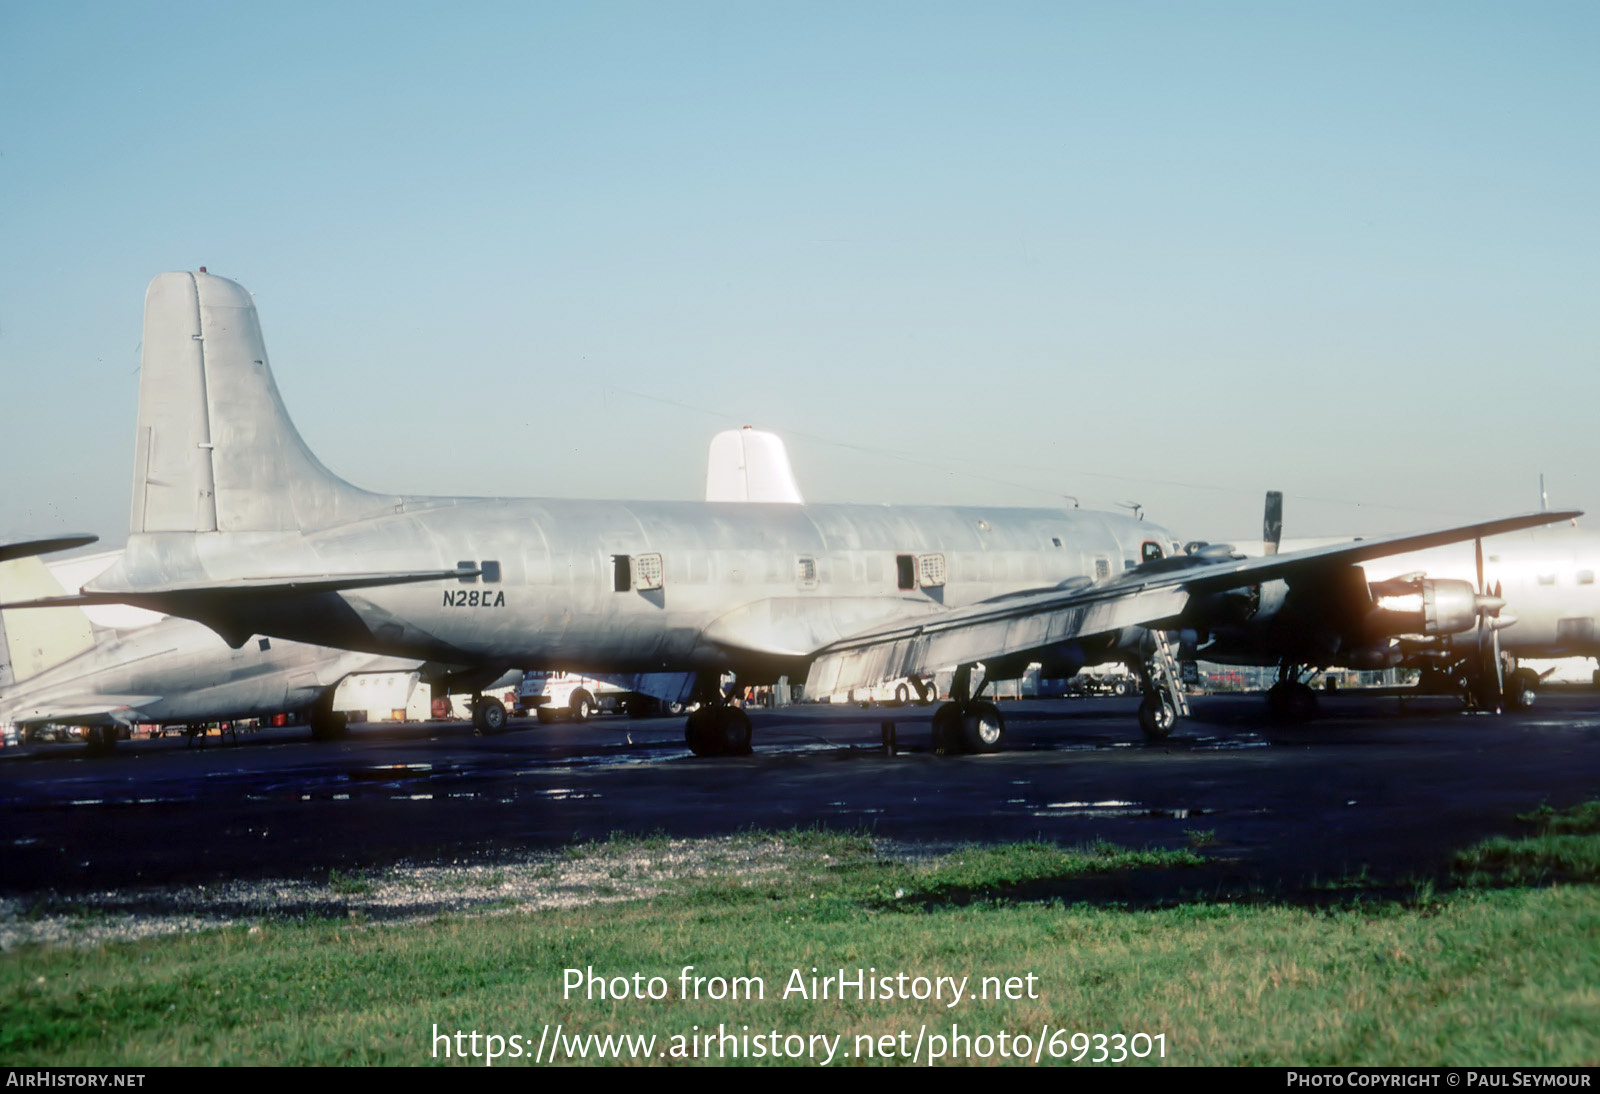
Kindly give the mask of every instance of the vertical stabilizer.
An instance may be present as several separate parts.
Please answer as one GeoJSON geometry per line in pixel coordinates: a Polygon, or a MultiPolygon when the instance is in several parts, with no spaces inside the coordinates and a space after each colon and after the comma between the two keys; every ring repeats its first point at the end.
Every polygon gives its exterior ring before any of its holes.
{"type": "Polygon", "coordinates": [[[131,532],[309,530],[393,510],[399,499],[361,491],[329,472],[307,448],[288,416],[272,376],[253,300],[239,284],[202,272],[162,273],[151,282],[146,298],[131,532]]]}
{"type": "Polygon", "coordinates": [[[721,502],[762,502],[802,504],[803,500],[793,473],[783,441],[775,434],[747,427],[740,430],[730,430],[719,433],[712,439],[708,459],[706,500],[721,502]]]}
{"type": "MultiPolygon", "coordinates": [[[[83,610],[75,607],[17,609],[0,612],[0,646],[0,687],[25,680],[93,648],[95,640],[91,623],[83,610]]],[[[62,595],[64,591],[40,559],[30,557],[0,562],[0,601],[10,602],[62,595]]]]}

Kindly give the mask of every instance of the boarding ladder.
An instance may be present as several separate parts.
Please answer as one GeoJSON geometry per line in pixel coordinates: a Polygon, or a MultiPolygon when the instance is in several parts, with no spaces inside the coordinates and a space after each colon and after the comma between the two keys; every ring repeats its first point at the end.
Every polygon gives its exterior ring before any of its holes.
{"type": "Polygon", "coordinates": [[[1179,717],[1189,717],[1190,711],[1182,685],[1180,670],[1165,631],[1154,630],[1155,647],[1152,658],[1152,667],[1179,717]]]}

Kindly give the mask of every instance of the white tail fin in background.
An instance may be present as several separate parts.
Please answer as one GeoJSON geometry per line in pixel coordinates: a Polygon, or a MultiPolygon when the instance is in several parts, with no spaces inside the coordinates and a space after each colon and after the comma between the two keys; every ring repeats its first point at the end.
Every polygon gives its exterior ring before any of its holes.
{"type": "Polygon", "coordinates": [[[705,500],[715,502],[761,502],[803,504],[803,500],[791,467],[783,441],[775,434],[746,427],[741,430],[728,430],[715,435],[710,446],[705,500]]]}
{"type": "Polygon", "coordinates": [[[131,527],[132,533],[312,530],[393,510],[401,499],[360,490],[331,473],[309,450],[288,416],[272,376],[253,300],[239,284],[204,272],[159,274],[150,284],[146,298],[131,527]]]}
{"type": "MultiPolygon", "coordinates": [[[[95,639],[90,619],[80,607],[43,608],[0,611],[0,687],[23,681],[93,648],[95,639]]],[[[0,603],[63,595],[65,590],[38,557],[27,557],[0,562],[0,603]]]]}

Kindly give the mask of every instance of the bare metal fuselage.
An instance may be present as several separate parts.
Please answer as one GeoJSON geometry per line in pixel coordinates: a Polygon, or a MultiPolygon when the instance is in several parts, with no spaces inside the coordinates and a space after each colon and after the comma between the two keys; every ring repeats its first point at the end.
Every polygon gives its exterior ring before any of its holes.
{"type": "Polygon", "coordinates": [[[430,582],[232,605],[237,625],[255,632],[406,657],[612,672],[646,672],[665,668],[718,670],[802,660],[820,647],[869,627],[1080,579],[1119,576],[1155,546],[1170,555],[1175,537],[1159,525],[1115,514],[1054,510],[502,499],[405,498],[387,514],[309,533],[142,534],[131,538],[122,564],[89,588],[131,589],[173,581],[244,579],[259,574],[269,558],[272,573],[449,569],[460,563],[498,565],[498,580],[430,582]],[[662,588],[616,590],[615,559],[653,554],[662,558],[662,588]],[[902,557],[943,556],[944,584],[904,586],[902,557]]]}

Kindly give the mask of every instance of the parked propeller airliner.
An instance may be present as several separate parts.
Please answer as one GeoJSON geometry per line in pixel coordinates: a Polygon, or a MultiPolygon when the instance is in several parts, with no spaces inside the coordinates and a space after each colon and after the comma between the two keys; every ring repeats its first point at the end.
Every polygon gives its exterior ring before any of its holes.
{"type": "Polygon", "coordinates": [[[258,634],[447,664],[503,664],[624,674],[697,673],[686,741],[699,754],[747,751],[751,724],[741,710],[724,702],[719,676],[730,671],[744,684],[804,677],[808,695],[829,694],[958,665],[951,700],[934,714],[935,739],[946,751],[997,749],[1004,722],[983,688],[1040,660],[1055,668],[1096,660],[1121,643],[1145,680],[1140,722],[1153,734],[1169,733],[1183,702],[1163,633],[1238,616],[1260,583],[1280,578],[1287,592],[1272,611],[1325,611],[1338,637],[1475,627],[1494,599],[1476,597],[1465,617],[1377,611],[1359,566],[1370,559],[1567,519],[1572,513],[1538,513],[1444,530],[1241,560],[1224,551],[1183,555],[1173,532],[1133,516],[1077,510],[433,497],[375,493],[352,486],[323,467],[294,429],[273,381],[253,301],[240,285],[203,272],[160,274],[146,297],[131,531],[123,558],[74,596],[34,599],[30,605],[124,602],[205,622],[235,647],[258,634]]]}

